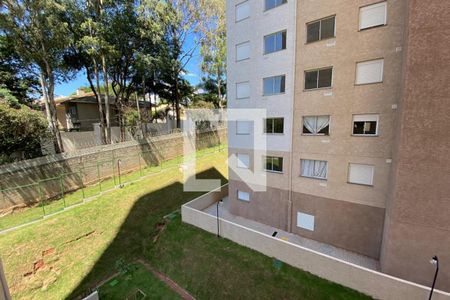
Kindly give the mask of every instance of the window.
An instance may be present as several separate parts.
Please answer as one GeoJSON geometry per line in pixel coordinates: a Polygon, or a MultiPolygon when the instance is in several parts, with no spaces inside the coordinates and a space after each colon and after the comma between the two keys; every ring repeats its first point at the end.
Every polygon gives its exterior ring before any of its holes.
{"type": "Polygon", "coordinates": [[[325,68],[323,69],[306,71],[305,74],[305,90],[308,90],[322,88],[328,88],[332,86],[332,73],[333,67],[328,67],[330,68],[325,68]]]}
{"type": "Polygon", "coordinates": [[[250,15],[250,8],[249,1],[246,1],[236,5],[236,22],[238,22],[248,18],[250,15]]]}
{"type": "Polygon", "coordinates": [[[301,162],[301,176],[306,177],[321,179],[327,179],[327,172],[328,166],[327,161],[312,160],[302,159],[301,162]]]}
{"type": "Polygon", "coordinates": [[[276,95],[277,94],[285,93],[285,75],[280,75],[282,76],[277,76],[265,78],[263,80],[263,90],[264,96],[276,95]]]}
{"type": "Polygon", "coordinates": [[[267,54],[279,51],[286,49],[286,37],[287,33],[286,31],[283,31],[268,35],[264,37],[264,54],[267,54]]]}
{"type": "Polygon", "coordinates": [[[237,154],[237,166],[238,168],[242,168],[249,169],[250,167],[250,159],[249,155],[245,154],[237,154]]]}
{"type": "Polygon", "coordinates": [[[383,75],[384,59],[379,59],[357,63],[356,72],[356,84],[362,84],[379,83],[383,81],[383,75]]]}
{"type": "Polygon", "coordinates": [[[287,3],[287,0],[265,0],[265,10],[268,10],[274,8],[283,4],[287,3]]]}
{"type": "Polygon", "coordinates": [[[359,29],[361,30],[375,27],[385,25],[387,20],[387,2],[378,3],[360,8],[359,21],[359,29]]]}
{"type": "Polygon", "coordinates": [[[244,60],[250,58],[250,42],[245,42],[236,46],[236,61],[239,61],[244,60]]]}
{"type": "Polygon", "coordinates": [[[277,172],[282,172],[283,170],[283,158],[281,157],[277,157],[268,156],[264,157],[264,168],[266,171],[277,172]]]}
{"type": "Polygon", "coordinates": [[[297,227],[305,229],[312,231],[314,231],[314,229],[315,217],[312,215],[300,212],[297,212],[297,227]]]}
{"type": "Polygon", "coordinates": [[[378,124],[379,116],[374,114],[370,114],[372,115],[354,115],[353,118],[353,135],[377,135],[378,133],[378,124]]]}
{"type": "Polygon", "coordinates": [[[370,165],[360,164],[356,164],[350,163],[349,165],[348,182],[351,183],[366,185],[373,185],[374,166],[370,165]]]}
{"type": "Polygon", "coordinates": [[[239,135],[249,135],[251,132],[252,125],[253,125],[251,121],[236,121],[236,134],[239,135]]]}
{"type": "Polygon", "coordinates": [[[308,117],[303,117],[303,134],[318,135],[329,135],[329,129],[330,117],[328,116],[306,116],[308,117]]]}
{"type": "Polygon", "coordinates": [[[238,189],[237,194],[237,196],[238,200],[245,201],[249,202],[250,200],[250,194],[247,192],[239,191],[238,189]]]}
{"type": "Polygon", "coordinates": [[[326,39],[335,37],[335,16],[330,17],[315,21],[307,24],[307,43],[326,39]]]}
{"type": "Polygon", "coordinates": [[[284,118],[269,118],[265,120],[264,133],[271,134],[282,134],[284,131],[284,118]]]}
{"type": "Polygon", "coordinates": [[[250,86],[249,82],[242,82],[236,84],[236,99],[245,99],[250,97],[250,86]]]}

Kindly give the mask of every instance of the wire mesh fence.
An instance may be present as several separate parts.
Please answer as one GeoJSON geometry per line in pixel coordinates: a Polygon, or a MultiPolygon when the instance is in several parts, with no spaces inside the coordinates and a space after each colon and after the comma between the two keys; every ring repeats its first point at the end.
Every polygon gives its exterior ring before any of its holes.
{"type": "MultiPolygon", "coordinates": [[[[16,203],[19,197],[23,203],[19,205],[14,205],[12,209],[0,216],[0,232],[39,220],[64,210],[83,203],[106,192],[121,187],[126,184],[137,181],[143,178],[171,168],[178,168],[183,162],[183,146],[181,142],[175,146],[163,145],[157,149],[143,150],[136,154],[130,154],[125,150],[112,152],[112,158],[103,160],[93,160],[84,162],[72,172],[62,172],[50,178],[36,178],[32,184],[17,186],[0,190],[0,204],[16,203]]],[[[206,136],[195,141],[197,152],[190,154],[199,158],[226,150],[226,144],[216,137],[206,136]]]]}

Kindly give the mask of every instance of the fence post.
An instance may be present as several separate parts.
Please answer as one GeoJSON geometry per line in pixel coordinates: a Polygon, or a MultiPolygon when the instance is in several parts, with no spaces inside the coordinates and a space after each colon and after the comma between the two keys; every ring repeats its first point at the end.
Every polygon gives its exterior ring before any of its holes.
{"type": "Polygon", "coordinates": [[[139,169],[140,177],[142,177],[142,170],[141,161],[142,153],[139,153],[138,155],[139,165],[139,169]]]}
{"type": "Polygon", "coordinates": [[[38,181],[38,188],[39,196],[42,208],[43,208],[43,218],[46,215],[45,210],[45,203],[43,198],[44,198],[43,196],[41,184],[41,181],[38,181]]]}
{"type": "Polygon", "coordinates": [[[82,171],[80,169],[79,174],[79,176],[81,180],[81,183],[82,197],[83,202],[85,198],[85,192],[84,188],[83,175],[82,171]]]}
{"type": "Polygon", "coordinates": [[[61,196],[63,200],[64,208],[66,208],[65,195],[64,188],[63,179],[65,175],[63,174],[62,175],[61,174],[59,179],[60,183],[60,186],[61,196]]]}
{"type": "Polygon", "coordinates": [[[115,157],[114,150],[112,150],[112,162],[111,160],[112,166],[112,172],[114,184],[115,188],[117,184],[116,182],[115,171],[114,172],[115,166],[115,157]]]}
{"type": "Polygon", "coordinates": [[[98,161],[96,162],[97,170],[97,176],[99,184],[99,188],[101,194],[102,192],[102,181],[100,175],[100,169],[98,161]]]}

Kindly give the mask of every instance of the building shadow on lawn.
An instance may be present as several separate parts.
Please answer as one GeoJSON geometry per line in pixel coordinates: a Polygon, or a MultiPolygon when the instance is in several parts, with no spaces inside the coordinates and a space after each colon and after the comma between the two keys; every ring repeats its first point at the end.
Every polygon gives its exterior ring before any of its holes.
{"type": "MultiPolygon", "coordinates": [[[[163,217],[179,209],[185,203],[205,193],[203,192],[184,192],[182,182],[176,182],[140,197],[134,204],[129,214],[113,240],[90,271],[74,289],[68,297],[68,299],[80,299],[89,294],[104,280],[118,271],[117,267],[122,266],[144,257],[144,255],[158,237],[159,234],[164,226],[165,221],[163,217]]],[[[227,180],[216,168],[211,168],[196,175],[197,179],[220,179],[222,184],[225,184],[227,180]]]]}

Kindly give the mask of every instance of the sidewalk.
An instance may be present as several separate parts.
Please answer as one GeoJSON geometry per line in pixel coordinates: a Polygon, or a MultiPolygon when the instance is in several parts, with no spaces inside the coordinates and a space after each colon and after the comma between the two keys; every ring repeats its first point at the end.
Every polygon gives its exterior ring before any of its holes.
{"type": "MultiPolygon", "coordinates": [[[[315,251],[340,259],[344,261],[377,271],[380,271],[379,263],[377,260],[349,251],[299,236],[264,224],[231,214],[228,208],[228,197],[224,197],[223,202],[219,204],[219,217],[221,218],[266,234],[272,235],[274,231],[278,232],[276,237],[315,251]]],[[[205,212],[216,217],[216,203],[203,210],[205,212]]]]}

